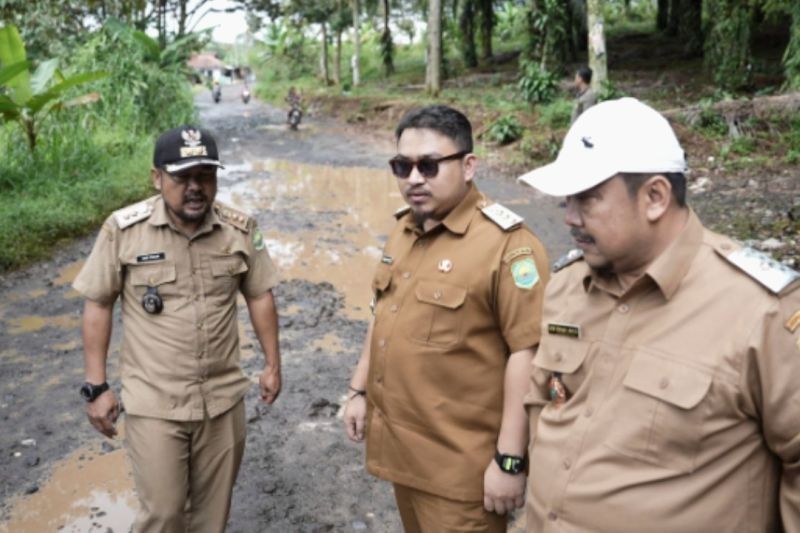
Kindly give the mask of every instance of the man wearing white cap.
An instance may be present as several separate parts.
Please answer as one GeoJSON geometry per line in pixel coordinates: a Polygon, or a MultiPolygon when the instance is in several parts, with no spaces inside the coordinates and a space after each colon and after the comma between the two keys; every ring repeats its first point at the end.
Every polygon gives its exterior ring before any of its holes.
{"type": "Polygon", "coordinates": [[[567,197],[565,219],[578,248],[555,266],[559,269],[546,288],[541,343],[533,362],[531,391],[526,398],[530,419],[530,470],[527,503],[528,531],[553,532],[800,531],[800,301],[800,274],[705,228],[685,202],[685,155],[668,122],[656,111],[633,98],[604,102],[584,112],[569,130],[556,162],[524,175],[521,180],[547,194],[567,197]]]}

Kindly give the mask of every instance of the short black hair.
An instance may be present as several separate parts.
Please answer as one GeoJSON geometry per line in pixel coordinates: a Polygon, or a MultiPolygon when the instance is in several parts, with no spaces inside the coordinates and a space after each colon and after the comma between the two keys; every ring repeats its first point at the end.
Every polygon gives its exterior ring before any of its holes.
{"type": "Polygon", "coordinates": [[[438,132],[451,139],[456,145],[459,151],[472,152],[473,148],[472,128],[471,124],[465,115],[459,111],[446,105],[431,105],[410,111],[402,118],[395,131],[396,140],[399,140],[403,132],[407,129],[430,129],[438,132]]]}
{"type": "Polygon", "coordinates": [[[673,172],[669,173],[621,173],[630,197],[633,198],[644,183],[653,176],[660,175],[665,176],[671,185],[672,195],[679,207],[686,207],[686,194],[687,184],[685,174],[678,172],[673,172]]]}
{"type": "Polygon", "coordinates": [[[586,84],[590,84],[592,77],[593,73],[592,69],[587,66],[582,66],[575,72],[586,84]]]}

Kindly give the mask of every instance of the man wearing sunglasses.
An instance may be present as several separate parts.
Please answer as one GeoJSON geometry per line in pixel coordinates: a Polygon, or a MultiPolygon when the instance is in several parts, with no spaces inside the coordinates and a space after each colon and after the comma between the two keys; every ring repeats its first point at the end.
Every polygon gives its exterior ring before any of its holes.
{"type": "Polygon", "coordinates": [[[350,383],[344,423],[349,437],[357,442],[367,439],[367,471],[392,483],[403,524],[406,532],[506,531],[507,513],[523,504],[527,434],[527,421],[523,406],[530,362],[539,339],[540,312],[548,262],[543,246],[517,215],[486,198],[473,183],[478,160],[472,152],[472,129],[467,117],[452,108],[436,105],[409,112],[396,129],[398,154],[389,162],[407,206],[396,213],[398,222],[386,243],[371,286],[374,291],[374,315],[359,362],[350,383]]]}
{"type": "Polygon", "coordinates": [[[570,228],[579,252],[570,254],[546,289],[542,342],[533,362],[529,407],[532,438],[527,523],[530,532],[762,532],[800,532],[800,274],[705,227],[686,203],[686,157],[668,121],[655,110],[631,97],[599,103],[581,115],[567,133],[557,160],[520,178],[545,194],[566,196],[564,221],[570,228]]]}
{"type": "Polygon", "coordinates": [[[208,132],[192,126],[183,126],[163,133],[156,142],[151,179],[161,194],[113,213],[105,222],[91,254],[73,286],[86,297],[83,320],[86,383],[80,389],[90,423],[104,436],[114,438],[121,406],[107,382],[106,361],[111,332],[114,302],[120,297],[125,334],[121,349],[121,395],[126,413],[125,438],[141,508],[134,524],[134,531],[223,531],[228,517],[231,494],[244,451],[245,435],[244,397],[251,383],[239,366],[237,295],[243,293],[254,330],[267,359],[259,379],[262,401],[273,403],[281,388],[277,317],[271,289],[277,284],[277,274],[255,220],[215,201],[219,161],[216,143],[208,132]]]}

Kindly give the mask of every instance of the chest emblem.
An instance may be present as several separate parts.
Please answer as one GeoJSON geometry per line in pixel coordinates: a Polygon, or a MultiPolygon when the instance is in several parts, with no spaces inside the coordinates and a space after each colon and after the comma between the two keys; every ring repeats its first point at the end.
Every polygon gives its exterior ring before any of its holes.
{"type": "Polygon", "coordinates": [[[536,285],[540,278],[536,265],[533,259],[529,257],[514,262],[511,266],[511,272],[515,285],[522,289],[530,290],[536,285]]]}
{"type": "Polygon", "coordinates": [[[448,259],[442,259],[438,264],[438,270],[443,273],[448,273],[452,270],[453,266],[452,262],[448,259]]]}

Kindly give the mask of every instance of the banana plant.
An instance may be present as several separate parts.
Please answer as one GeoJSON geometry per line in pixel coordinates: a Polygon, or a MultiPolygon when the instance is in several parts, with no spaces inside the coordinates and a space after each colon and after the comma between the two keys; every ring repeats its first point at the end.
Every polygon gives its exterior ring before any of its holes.
{"type": "Polygon", "coordinates": [[[32,73],[30,64],[27,60],[25,46],[15,25],[0,27],[0,95],[0,115],[6,122],[17,122],[23,129],[31,151],[35,151],[39,127],[46,116],[51,112],[68,107],[90,103],[99,100],[99,93],[88,93],[67,100],[67,94],[70,89],[105,77],[107,73],[99,72],[82,73],[65,78],[58,68],[58,59],[51,59],[41,62],[32,73]]]}

